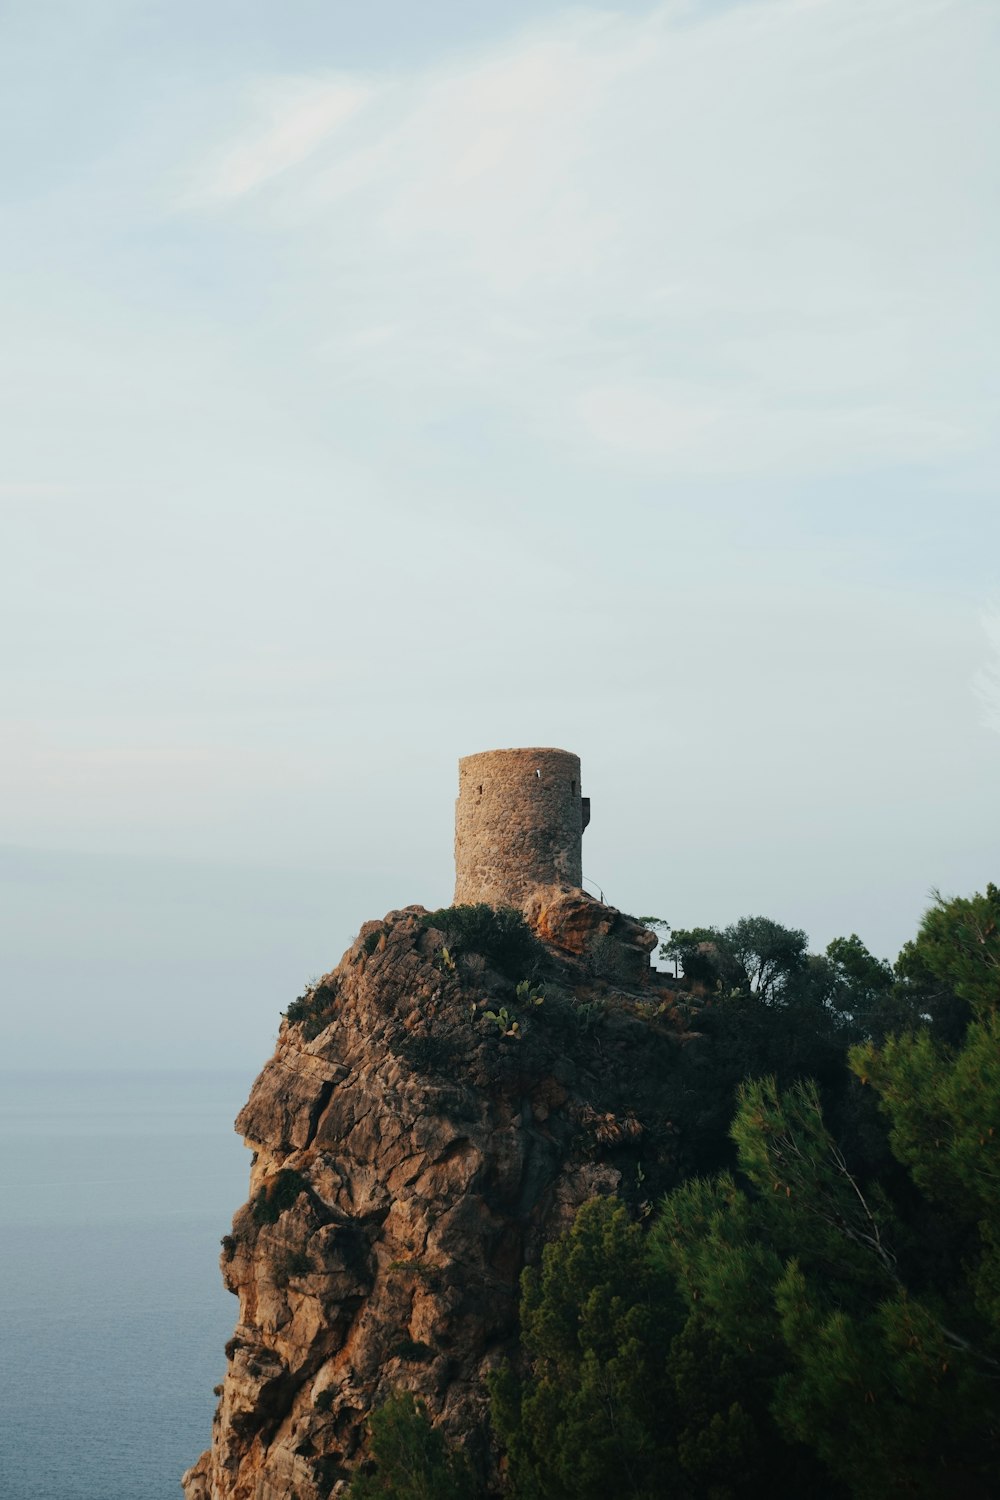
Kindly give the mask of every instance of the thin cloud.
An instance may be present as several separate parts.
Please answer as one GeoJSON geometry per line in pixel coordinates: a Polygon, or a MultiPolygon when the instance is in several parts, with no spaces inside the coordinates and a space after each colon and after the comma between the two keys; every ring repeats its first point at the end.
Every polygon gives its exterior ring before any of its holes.
{"type": "Polygon", "coordinates": [[[364,82],[356,79],[309,77],[273,80],[256,85],[251,110],[257,118],[249,130],[210,154],[195,175],[185,201],[190,205],[240,199],[307,160],[327,139],[362,109],[373,92],[364,82]]]}
{"type": "Polygon", "coordinates": [[[380,78],[318,75],[257,85],[251,100],[254,122],[218,149],[196,175],[206,202],[240,208],[242,230],[283,246],[284,262],[269,260],[269,293],[313,343],[316,377],[338,395],[361,376],[381,393],[391,420],[424,435],[446,421],[457,405],[511,410],[533,441],[671,475],[802,474],[959,459],[974,462],[991,449],[993,425],[977,362],[998,309],[990,241],[999,226],[981,186],[1000,119],[985,42],[986,13],[972,0],[761,0],[723,10],[665,3],[642,16],[574,11],[477,53],[380,78]]]}

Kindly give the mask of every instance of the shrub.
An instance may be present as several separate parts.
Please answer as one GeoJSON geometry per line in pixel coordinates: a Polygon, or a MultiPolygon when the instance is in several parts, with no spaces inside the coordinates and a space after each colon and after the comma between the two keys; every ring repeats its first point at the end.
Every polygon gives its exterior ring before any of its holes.
{"type": "Polygon", "coordinates": [[[451,948],[462,954],[480,954],[501,973],[510,978],[525,974],[541,961],[542,950],[521,912],[513,908],[477,904],[456,906],[440,909],[422,918],[423,925],[446,933],[451,948]]]}
{"type": "Polygon", "coordinates": [[[434,1357],[434,1349],[424,1342],[405,1338],[398,1343],[390,1352],[391,1357],[397,1357],[407,1362],[418,1363],[426,1362],[434,1357]]]}
{"type": "Polygon", "coordinates": [[[599,999],[575,1004],[572,1011],[573,1018],[577,1026],[585,1036],[596,1028],[604,1018],[605,1012],[605,1006],[603,1001],[599,999]]]}
{"type": "Polygon", "coordinates": [[[287,1286],[289,1280],[294,1276],[302,1276],[312,1273],[313,1267],[310,1258],[303,1250],[290,1250],[282,1254],[275,1256],[272,1263],[272,1270],[275,1284],[282,1287],[287,1286]]]}
{"type": "Polygon", "coordinates": [[[431,1425],[424,1405],[408,1392],[399,1392],[391,1396],[370,1418],[371,1448],[374,1464],[372,1473],[356,1473],[349,1493],[353,1500],[469,1500],[476,1492],[468,1465],[463,1455],[450,1451],[441,1432],[431,1425]]]}
{"type": "Polygon", "coordinates": [[[515,994],[517,1002],[522,1005],[541,1006],[544,1002],[544,993],[528,979],[522,979],[516,986],[515,994]]]}
{"type": "Polygon", "coordinates": [[[494,1023],[502,1036],[517,1036],[520,1030],[519,1023],[510,1013],[507,1007],[502,1007],[499,1011],[487,1010],[483,1013],[483,1019],[494,1023]]]}
{"type": "Polygon", "coordinates": [[[303,1175],[291,1169],[282,1169],[269,1184],[261,1188],[253,1202],[252,1212],[255,1222],[260,1225],[276,1223],[282,1213],[292,1206],[301,1192],[309,1187],[303,1175]]]}
{"type": "Polygon", "coordinates": [[[306,992],[291,1003],[283,1014],[290,1023],[301,1026],[306,1039],[311,1040],[322,1031],[331,1018],[337,995],[336,986],[321,984],[306,992]]]}

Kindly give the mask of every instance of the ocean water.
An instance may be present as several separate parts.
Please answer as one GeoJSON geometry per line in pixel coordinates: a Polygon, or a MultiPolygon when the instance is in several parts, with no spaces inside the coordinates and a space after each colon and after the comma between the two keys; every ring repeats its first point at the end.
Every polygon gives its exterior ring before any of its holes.
{"type": "Polygon", "coordinates": [[[215,1386],[225,1373],[224,1345],[236,1322],[237,1302],[222,1286],[217,1263],[220,1238],[246,1194],[250,1157],[231,1128],[253,1080],[242,1073],[0,1074],[0,1497],[4,1500],[180,1500],[179,1475],[209,1445],[215,1386]]]}

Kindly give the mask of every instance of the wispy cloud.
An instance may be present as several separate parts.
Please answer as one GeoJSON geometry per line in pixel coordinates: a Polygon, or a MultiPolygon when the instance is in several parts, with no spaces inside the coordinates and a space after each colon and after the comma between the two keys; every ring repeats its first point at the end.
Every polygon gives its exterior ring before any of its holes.
{"type": "Polygon", "coordinates": [[[240,199],[307,160],[330,136],[360,111],[373,93],[370,87],[358,79],[322,76],[273,79],[258,83],[250,94],[254,124],[231,141],[209,153],[192,179],[185,205],[240,199]]]}
{"type": "Polygon", "coordinates": [[[668,2],[642,16],[574,11],[476,54],[381,78],[313,76],[258,84],[248,102],[250,120],[198,170],[200,199],[241,206],[245,231],[264,230],[285,245],[284,299],[313,329],[317,362],[332,391],[367,368],[390,399],[397,389],[417,426],[435,422],[456,400],[512,403],[532,430],[556,444],[589,446],[667,473],[739,472],[803,471],[951,458],[987,445],[992,425],[971,354],[998,308],[988,244],[998,224],[979,187],[997,125],[995,92],[980,54],[985,12],[970,0],[760,0],[721,11],[668,2]]]}

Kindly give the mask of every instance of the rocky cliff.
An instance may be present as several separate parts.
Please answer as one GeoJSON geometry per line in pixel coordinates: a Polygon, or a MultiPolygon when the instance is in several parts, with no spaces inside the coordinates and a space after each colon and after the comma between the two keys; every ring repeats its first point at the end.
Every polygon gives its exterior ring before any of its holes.
{"type": "Polygon", "coordinates": [[[249,1198],[223,1242],[222,1272],[240,1307],[209,1450],[182,1479],[187,1500],[315,1500],[345,1490],[351,1470],[365,1458],[366,1416],[389,1393],[402,1387],[422,1397],[432,1418],[465,1441],[482,1476],[492,1473],[484,1422],[486,1372],[510,1350],[515,1334],[519,1274],[589,1196],[619,1191],[639,1204],[672,1182],[676,1141],[663,1090],[684,1033],[669,992],[656,989],[647,964],[654,936],[638,924],[587,896],[540,890],[529,909],[531,929],[480,908],[478,922],[413,906],[366,925],[339,965],[293,1006],[237,1124],[253,1154],[249,1198]]]}

